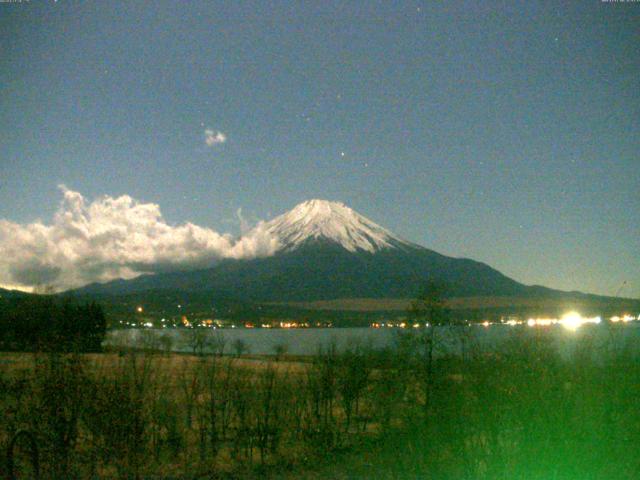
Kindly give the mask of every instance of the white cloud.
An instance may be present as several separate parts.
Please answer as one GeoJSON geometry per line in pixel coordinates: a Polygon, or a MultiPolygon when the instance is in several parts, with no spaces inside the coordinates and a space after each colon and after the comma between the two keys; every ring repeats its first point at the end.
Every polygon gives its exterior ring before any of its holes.
{"type": "Polygon", "coordinates": [[[277,240],[265,231],[263,221],[244,233],[240,240],[191,223],[175,226],[166,223],[157,204],[139,202],[127,195],[116,197],[104,196],[89,203],[81,194],[62,186],[63,200],[50,225],[39,222],[24,225],[0,219],[0,284],[20,285],[25,287],[47,284],[60,289],[80,286],[95,281],[105,281],[117,278],[132,278],[140,274],[187,268],[205,267],[222,258],[249,258],[271,255],[278,247],[277,240]]]}
{"type": "Polygon", "coordinates": [[[214,146],[218,144],[224,144],[227,140],[227,136],[222,132],[207,128],[204,132],[205,139],[205,143],[210,147],[214,146]]]}

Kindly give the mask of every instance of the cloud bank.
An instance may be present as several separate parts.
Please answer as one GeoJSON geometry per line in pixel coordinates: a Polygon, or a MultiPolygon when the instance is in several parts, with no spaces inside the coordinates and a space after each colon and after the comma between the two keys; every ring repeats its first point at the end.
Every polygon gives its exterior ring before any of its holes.
{"type": "Polygon", "coordinates": [[[41,285],[51,285],[58,289],[73,288],[97,281],[106,281],[118,278],[132,278],[141,274],[210,266],[217,260],[225,258],[251,258],[272,255],[279,246],[277,240],[266,232],[263,221],[247,231],[243,224],[243,235],[239,239],[191,223],[175,226],[166,223],[157,204],[139,202],[127,195],[118,197],[104,196],[89,203],[80,193],[61,187],[63,199],[50,224],[40,222],[20,224],[0,219],[0,283],[29,287],[41,285]]]}

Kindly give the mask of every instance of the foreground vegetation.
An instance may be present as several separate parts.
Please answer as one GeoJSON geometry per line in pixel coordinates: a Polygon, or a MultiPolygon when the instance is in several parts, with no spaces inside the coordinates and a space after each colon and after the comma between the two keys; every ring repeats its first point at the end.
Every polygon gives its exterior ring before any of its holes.
{"type": "Polygon", "coordinates": [[[640,359],[638,345],[622,342],[614,325],[610,343],[596,346],[586,334],[571,359],[563,358],[553,350],[544,330],[532,338],[515,329],[513,337],[496,352],[479,350],[467,327],[454,334],[464,347],[460,356],[440,356],[429,329],[400,334],[395,348],[376,352],[361,344],[339,353],[330,344],[306,361],[291,361],[281,356],[261,360],[232,356],[197,356],[135,351],[92,354],[51,352],[34,354],[18,353],[0,355],[0,444],[4,449],[13,441],[13,470],[24,477],[34,476],[34,460],[29,453],[31,436],[36,443],[41,478],[367,478],[502,479],[633,479],[640,470],[640,359]]]}

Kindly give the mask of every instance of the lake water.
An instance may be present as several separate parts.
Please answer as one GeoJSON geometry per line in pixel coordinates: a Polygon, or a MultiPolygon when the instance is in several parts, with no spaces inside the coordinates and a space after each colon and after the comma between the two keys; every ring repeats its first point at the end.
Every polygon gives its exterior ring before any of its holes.
{"type": "MultiPolygon", "coordinates": [[[[578,345],[590,342],[597,348],[622,348],[626,346],[640,353],[640,322],[633,322],[625,324],[584,325],[574,330],[569,330],[560,325],[541,327],[495,325],[487,327],[480,325],[461,327],[438,327],[435,334],[442,353],[458,353],[473,346],[485,350],[499,349],[504,342],[517,336],[529,337],[542,336],[564,355],[571,355],[578,345]]],[[[284,345],[288,354],[299,355],[314,355],[320,347],[334,343],[339,350],[357,343],[375,348],[393,347],[401,333],[417,333],[416,329],[386,328],[253,329],[203,329],[202,335],[207,335],[209,345],[205,350],[213,351],[212,344],[223,342],[225,346],[224,354],[234,354],[234,343],[241,339],[250,354],[273,355],[278,347],[284,345]]],[[[156,343],[161,336],[169,336],[172,351],[191,352],[193,333],[191,329],[167,329],[133,329],[109,331],[104,344],[139,347],[156,343]]]]}

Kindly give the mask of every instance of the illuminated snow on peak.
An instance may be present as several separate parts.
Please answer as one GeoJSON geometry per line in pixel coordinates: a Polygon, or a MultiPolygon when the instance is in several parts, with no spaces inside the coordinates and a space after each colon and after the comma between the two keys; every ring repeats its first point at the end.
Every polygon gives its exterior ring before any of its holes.
{"type": "Polygon", "coordinates": [[[361,250],[373,253],[378,250],[397,247],[408,243],[394,235],[389,231],[354,211],[350,208],[341,203],[315,199],[301,203],[288,212],[267,223],[266,230],[278,239],[283,249],[288,250],[294,249],[309,239],[323,239],[333,241],[349,251],[353,252],[361,250]]]}

